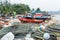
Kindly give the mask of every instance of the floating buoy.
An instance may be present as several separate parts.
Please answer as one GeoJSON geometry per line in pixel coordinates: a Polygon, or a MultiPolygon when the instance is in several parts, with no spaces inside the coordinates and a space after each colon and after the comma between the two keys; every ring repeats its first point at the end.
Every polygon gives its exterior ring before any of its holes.
{"type": "Polygon", "coordinates": [[[43,38],[45,39],[49,39],[50,38],[50,34],[48,33],[44,33],[43,38]]]}
{"type": "Polygon", "coordinates": [[[40,28],[38,28],[42,31],[46,30],[45,29],[45,26],[44,25],[40,25],[40,28]]]}

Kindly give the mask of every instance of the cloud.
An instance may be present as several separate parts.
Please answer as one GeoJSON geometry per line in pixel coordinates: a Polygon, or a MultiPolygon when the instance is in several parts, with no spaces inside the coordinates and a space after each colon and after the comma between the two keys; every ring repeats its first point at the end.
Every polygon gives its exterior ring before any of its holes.
{"type": "Polygon", "coordinates": [[[41,10],[51,11],[55,11],[60,10],[60,0],[10,0],[12,4],[13,3],[21,3],[28,4],[31,8],[35,8],[35,9],[39,7],[41,10]]]}

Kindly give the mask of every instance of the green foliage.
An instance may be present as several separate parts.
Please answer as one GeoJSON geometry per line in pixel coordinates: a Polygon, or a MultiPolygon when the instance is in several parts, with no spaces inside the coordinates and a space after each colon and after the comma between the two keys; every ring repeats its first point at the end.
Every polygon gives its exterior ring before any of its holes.
{"type": "Polygon", "coordinates": [[[3,3],[0,4],[0,10],[3,14],[7,14],[15,12],[14,11],[18,14],[22,14],[26,12],[29,12],[30,10],[29,6],[24,4],[11,4],[6,1],[3,5],[3,3]]]}

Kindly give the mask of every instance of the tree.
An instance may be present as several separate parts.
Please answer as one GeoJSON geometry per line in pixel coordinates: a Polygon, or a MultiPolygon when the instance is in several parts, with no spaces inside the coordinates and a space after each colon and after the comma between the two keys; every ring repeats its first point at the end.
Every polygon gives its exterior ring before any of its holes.
{"type": "Polygon", "coordinates": [[[46,11],[42,11],[43,14],[48,14],[48,12],[46,11]]]}
{"type": "Polygon", "coordinates": [[[18,14],[22,14],[26,12],[26,11],[29,12],[30,11],[30,7],[28,5],[22,4],[12,4],[14,5],[10,4],[7,0],[6,2],[0,4],[0,10],[3,14],[7,14],[15,12],[14,11],[18,14]]]}
{"type": "Polygon", "coordinates": [[[13,10],[17,12],[15,13],[23,13],[27,11],[28,13],[30,10],[30,9],[28,5],[22,4],[17,4],[16,6],[16,4],[12,7],[15,9],[13,10]]]}

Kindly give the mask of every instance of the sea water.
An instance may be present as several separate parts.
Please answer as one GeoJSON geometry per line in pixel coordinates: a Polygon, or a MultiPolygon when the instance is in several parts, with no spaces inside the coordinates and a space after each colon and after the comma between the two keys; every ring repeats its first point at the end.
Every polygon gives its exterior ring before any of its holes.
{"type": "Polygon", "coordinates": [[[58,15],[54,15],[55,19],[59,21],[60,21],[60,15],[56,14],[58,15]]]}
{"type": "Polygon", "coordinates": [[[54,20],[55,19],[59,21],[60,21],[60,13],[56,12],[58,13],[48,13],[54,16],[54,20]]]}

